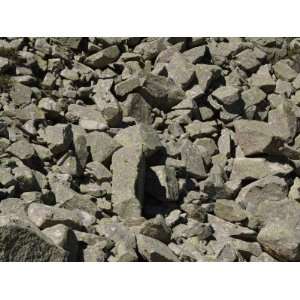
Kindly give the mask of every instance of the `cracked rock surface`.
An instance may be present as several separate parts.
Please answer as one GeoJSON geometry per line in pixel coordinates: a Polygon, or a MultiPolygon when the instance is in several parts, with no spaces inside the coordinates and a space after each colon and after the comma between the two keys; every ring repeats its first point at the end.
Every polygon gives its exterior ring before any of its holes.
{"type": "Polygon", "coordinates": [[[300,261],[300,54],[298,38],[150,38],[124,37],[118,38],[97,37],[93,38],[0,38],[0,261],[76,261],[99,262],[188,262],[201,261],[224,262],[251,262],[300,261]]]}

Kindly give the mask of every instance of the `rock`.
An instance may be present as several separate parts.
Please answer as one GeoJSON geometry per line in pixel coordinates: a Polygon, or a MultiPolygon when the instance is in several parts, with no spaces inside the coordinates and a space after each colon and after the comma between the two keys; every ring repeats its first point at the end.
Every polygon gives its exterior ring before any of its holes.
{"type": "Polygon", "coordinates": [[[114,140],[123,146],[130,147],[134,146],[141,148],[146,157],[149,157],[162,148],[162,144],[161,143],[158,135],[154,129],[150,126],[145,124],[138,124],[121,130],[115,137],[114,140]]]}
{"type": "Polygon", "coordinates": [[[233,162],[233,166],[232,171],[230,178],[232,180],[238,179],[242,180],[249,179],[260,179],[267,176],[274,175],[286,175],[292,172],[293,168],[289,164],[285,163],[275,162],[269,161],[263,158],[235,158],[233,162]]]}
{"type": "Polygon", "coordinates": [[[140,229],[140,233],[143,235],[147,236],[160,241],[166,244],[170,243],[171,231],[170,229],[166,223],[165,219],[160,215],[155,216],[157,217],[148,220],[143,223],[140,229]]]}
{"type": "Polygon", "coordinates": [[[16,106],[24,106],[31,103],[31,99],[32,93],[31,88],[25,85],[19,83],[15,83],[12,90],[10,93],[10,96],[16,106]]]}
{"type": "Polygon", "coordinates": [[[62,224],[60,224],[47,228],[42,231],[48,238],[52,240],[55,245],[61,248],[62,248],[70,253],[69,260],[70,261],[77,261],[78,244],[77,239],[74,233],[71,229],[66,226],[62,224]]]}
{"type": "Polygon", "coordinates": [[[107,254],[104,251],[105,243],[101,242],[98,242],[92,245],[87,245],[89,246],[85,249],[84,250],[84,261],[87,262],[104,262],[106,258],[107,254]]]}
{"type": "Polygon", "coordinates": [[[107,218],[103,218],[95,228],[98,233],[102,236],[107,237],[105,238],[112,240],[116,245],[120,242],[125,243],[126,247],[133,249],[136,248],[136,241],[134,233],[130,231],[128,227],[127,227],[123,224],[112,220],[107,218]]]}
{"type": "Polygon", "coordinates": [[[232,200],[220,199],[216,201],[214,209],[214,212],[216,216],[230,222],[239,222],[243,221],[248,218],[247,217],[246,211],[242,209],[238,203],[232,200]]]}
{"type": "Polygon", "coordinates": [[[208,136],[210,136],[214,133],[216,132],[215,122],[201,122],[197,120],[194,121],[186,126],[186,131],[192,139],[208,136]]]}
{"type": "Polygon", "coordinates": [[[245,156],[250,156],[255,154],[266,153],[272,154],[278,152],[278,148],[282,145],[282,142],[276,131],[274,131],[272,126],[267,123],[258,121],[239,120],[234,122],[234,127],[235,127],[237,143],[241,148],[245,156]]]}
{"type": "Polygon", "coordinates": [[[293,184],[290,189],[288,196],[290,199],[295,200],[299,202],[300,202],[300,178],[298,177],[297,176],[294,180],[293,184]]]}
{"type": "Polygon", "coordinates": [[[258,242],[260,243],[266,252],[280,260],[289,261],[299,261],[300,257],[300,230],[294,227],[289,227],[286,223],[282,222],[275,222],[269,224],[260,231],[257,238],[258,242]]]}
{"type": "Polygon", "coordinates": [[[42,229],[53,226],[59,224],[63,224],[73,229],[82,230],[82,226],[80,217],[76,213],[66,209],[49,206],[42,204],[36,203],[32,203],[28,208],[28,216],[31,221],[38,227],[42,229]]]}
{"type": "Polygon", "coordinates": [[[7,215],[5,216],[0,216],[0,261],[5,262],[13,261],[14,262],[46,262],[50,261],[63,262],[68,260],[68,253],[61,248],[56,246],[47,236],[42,233],[32,224],[14,215],[7,215]],[[12,242],[14,246],[12,247],[12,242]]]}
{"type": "Polygon", "coordinates": [[[179,197],[179,188],[175,170],[174,168],[165,166],[155,166],[150,168],[147,172],[146,177],[146,184],[145,182],[146,192],[150,195],[154,197],[154,198],[163,202],[176,202],[179,197]]]}
{"type": "Polygon", "coordinates": [[[68,148],[72,142],[72,137],[73,139],[71,127],[68,123],[68,125],[62,124],[56,124],[58,125],[51,126],[47,126],[45,130],[45,137],[46,141],[49,146],[50,150],[55,154],[59,154],[68,150],[68,148]]]}
{"type": "Polygon", "coordinates": [[[193,64],[188,61],[184,56],[179,53],[175,53],[172,57],[166,68],[169,76],[173,81],[184,89],[188,88],[192,82],[193,81],[195,72],[193,64]]]}
{"type": "Polygon", "coordinates": [[[257,234],[255,231],[245,227],[225,221],[217,217],[210,214],[208,214],[208,222],[212,227],[214,231],[213,236],[218,240],[228,239],[228,237],[245,240],[255,240],[257,234]]]}
{"type": "Polygon", "coordinates": [[[259,70],[254,74],[253,74],[249,80],[251,86],[255,86],[261,89],[266,93],[272,93],[274,90],[276,86],[275,82],[272,77],[269,70],[268,65],[264,65],[259,68],[259,70]]]}
{"type": "Polygon", "coordinates": [[[279,137],[280,137],[285,141],[289,143],[293,140],[296,134],[297,130],[297,118],[292,105],[287,103],[284,103],[280,105],[275,109],[270,111],[268,115],[269,117],[269,121],[268,121],[270,125],[279,137]]]}
{"type": "Polygon", "coordinates": [[[138,123],[144,123],[150,125],[152,122],[151,111],[151,107],[144,99],[140,94],[135,93],[131,93],[122,104],[123,117],[130,117],[134,118],[135,122],[138,123]]]}
{"type": "Polygon", "coordinates": [[[22,160],[28,160],[32,159],[35,155],[35,151],[33,147],[30,143],[25,140],[21,140],[14,143],[10,146],[8,147],[6,151],[17,157],[22,160]]]}
{"type": "Polygon", "coordinates": [[[93,161],[95,161],[101,163],[107,164],[109,163],[114,152],[118,150],[121,146],[117,140],[110,137],[108,134],[104,133],[97,132],[93,132],[88,135],[87,140],[89,146],[93,161]]]}
{"type": "Polygon", "coordinates": [[[253,212],[256,208],[259,203],[266,200],[271,201],[279,201],[287,197],[288,189],[286,183],[284,179],[276,176],[269,176],[253,182],[249,184],[242,188],[235,201],[241,204],[248,211],[253,212]]]}
{"type": "Polygon", "coordinates": [[[15,182],[15,180],[13,176],[12,177],[11,169],[9,168],[0,168],[0,183],[2,187],[8,187],[14,184],[15,182]]]}
{"type": "Polygon", "coordinates": [[[199,47],[195,47],[183,52],[182,55],[183,57],[191,63],[194,64],[200,63],[204,58],[206,54],[207,50],[207,47],[205,46],[197,46],[199,47]]]}
{"type": "Polygon", "coordinates": [[[104,69],[108,65],[112,63],[117,60],[120,55],[120,51],[118,47],[114,45],[104,49],[98,52],[87,57],[85,61],[86,64],[93,68],[97,68],[104,69]]]}
{"type": "Polygon", "coordinates": [[[229,86],[224,86],[226,87],[221,87],[214,91],[212,95],[221,103],[224,105],[228,106],[232,105],[237,102],[240,98],[240,93],[238,88],[229,86]]]}
{"type": "Polygon", "coordinates": [[[186,142],[182,145],[181,150],[181,157],[185,164],[187,174],[196,178],[203,179],[207,177],[207,175],[203,161],[203,151],[202,153],[198,146],[194,145],[190,142],[186,142]]]}
{"type": "Polygon", "coordinates": [[[86,171],[88,174],[96,179],[98,183],[106,182],[107,181],[111,181],[112,177],[112,173],[102,164],[96,161],[95,161],[88,163],[86,166],[86,171]]]}
{"type": "Polygon", "coordinates": [[[122,218],[141,217],[142,204],[144,196],[144,183],[145,169],[143,153],[141,148],[135,146],[133,147],[124,147],[115,152],[112,158],[112,163],[111,167],[113,175],[112,182],[112,194],[113,210],[122,218]]]}
{"type": "Polygon", "coordinates": [[[251,106],[256,105],[262,102],[266,97],[266,93],[259,88],[257,87],[253,87],[241,93],[241,97],[242,99],[245,103],[245,109],[246,109],[251,106]]]}
{"type": "Polygon", "coordinates": [[[167,78],[163,76],[148,74],[145,79],[143,86],[140,90],[140,92],[145,99],[152,107],[156,107],[161,109],[167,111],[180,102],[184,99],[185,95],[184,91],[171,79],[167,78]]]}
{"type": "Polygon", "coordinates": [[[262,254],[257,257],[255,256],[251,256],[251,257],[250,261],[253,262],[277,262],[277,260],[273,258],[273,257],[268,254],[264,252],[262,254]]]}
{"type": "Polygon", "coordinates": [[[115,85],[115,94],[122,97],[132,92],[139,87],[142,86],[142,80],[137,76],[133,76],[115,85]]]}
{"type": "Polygon", "coordinates": [[[147,261],[152,262],[178,262],[179,260],[167,246],[161,242],[152,238],[140,234],[138,235],[137,236],[137,243],[138,251],[143,258],[147,261]]]}
{"type": "Polygon", "coordinates": [[[291,68],[288,64],[282,61],[279,61],[273,66],[274,72],[277,78],[280,79],[288,81],[291,81],[295,79],[297,75],[297,72],[291,68]]]}

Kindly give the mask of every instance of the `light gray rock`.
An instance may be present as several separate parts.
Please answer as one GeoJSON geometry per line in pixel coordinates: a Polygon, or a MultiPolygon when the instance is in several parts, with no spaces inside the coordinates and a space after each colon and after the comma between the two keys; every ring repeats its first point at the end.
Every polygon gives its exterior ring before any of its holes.
{"type": "Polygon", "coordinates": [[[95,161],[101,163],[107,164],[109,163],[114,152],[120,148],[121,144],[115,139],[111,138],[108,134],[104,133],[97,132],[93,132],[88,135],[87,140],[88,145],[90,146],[90,150],[93,161],[95,161]]]}
{"type": "Polygon", "coordinates": [[[86,64],[93,68],[97,68],[104,69],[108,65],[112,63],[117,60],[120,55],[120,51],[118,47],[119,46],[114,45],[104,49],[98,52],[87,57],[85,61],[86,64]]]}
{"type": "Polygon", "coordinates": [[[232,200],[222,199],[218,199],[215,204],[214,211],[215,215],[218,217],[230,222],[239,222],[243,221],[248,218],[247,217],[246,211],[242,209],[238,203],[232,200]]]}
{"type": "Polygon", "coordinates": [[[277,131],[273,130],[274,127],[272,125],[265,122],[245,120],[239,120],[234,122],[235,132],[236,130],[236,139],[238,144],[241,148],[245,156],[250,156],[255,154],[268,153],[274,153],[278,152],[278,148],[283,144],[277,131]]]}
{"type": "Polygon", "coordinates": [[[112,194],[113,210],[122,218],[141,217],[142,205],[144,196],[145,164],[142,149],[136,146],[131,147],[123,147],[115,152],[112,158],[112,163],[111,167],[113,175],[112,182],[112,194]]]}
{"type": "Polygon", "coordinates": [[[144,124],[138,124],[121,130],[119,132],[115,137],[114,140],[123,146],[130,147],[134,146],[141,148],[146,157],[149,157],[162,148],[162,143],[161,145],[160,139],[157,133],[151,126],[144,124]]]}
{"type": "Polygon", "coordinates": [[[225,87],[221,87],[214,91],[212,95],[220,102],[224,105],[230,106],[231,105],[232,105],[240,99],[240,92],[238,88],[230,86],[223,86],[225,87]]]}
{"type": "Polygon", "coordinates": [[[179,261],[177,257],[175,255],[170,249],[170,248],[161,242],[155,239],[140,234],[138,235],[137,236],[137,243],[138,251],[143,258],[147,261],[152,262],[177,262],[179,261]]]}

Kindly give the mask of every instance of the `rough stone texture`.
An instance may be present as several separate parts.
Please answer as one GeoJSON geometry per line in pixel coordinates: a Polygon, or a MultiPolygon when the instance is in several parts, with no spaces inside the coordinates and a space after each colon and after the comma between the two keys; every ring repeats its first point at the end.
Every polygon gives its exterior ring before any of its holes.
{"type": "Polygon", "coordinates": [[[143,153],[140,147],[132,146],[134,147],[124,147],[115,152],[112,159],[112,170],[113,174],[112,183],[112,198],[114,210],[119,216],[124,218],[137,217],[141,216],[143,197],[144,199],[144,185],[145,169],[143,153]]]}
{"type": "Polygon", "coordinates": [[[243,262],[262,261],[300,261],[300,236],[299,232],[300,208],[300,95],[299,38],[199,37],[138,37],[12,38],[0,38],[0,221],[0,261],[92,261],[96,262],[189,261],[243,262]]]}

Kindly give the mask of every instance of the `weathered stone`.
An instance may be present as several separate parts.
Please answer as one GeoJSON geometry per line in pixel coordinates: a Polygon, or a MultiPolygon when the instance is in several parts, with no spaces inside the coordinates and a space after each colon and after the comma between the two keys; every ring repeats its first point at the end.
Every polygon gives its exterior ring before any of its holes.
{"type": "Polygon", "coordinates": [[[230,178],[232,180],[238,179],[242,180],[247,179],[260,179],[267,176],[272,175],[285,175],[290,173],[294,170],[289,164],[285,163],[275,162],[269,161],[263,158],[235,158],[233,162],[233,166],[232,171],[230,178]]]}
{"type": "Polygon", "coordinates": [[[151,111],[151,107],[144,99],[140,94],[134,93],[130,93],[132,94],[129,94],[126,100],[122,104],[123,117],[133,117],[136,123],[140,123],[151,124],[152,122],[151,111]]]}
{"type": "Polygon", "coordinates": [[[169,227],[168,227],[164,218],[160,215],[159,215],[154,218],[148,220],[143,223],[140,229],[140,233],[144,235],[160,241],[166,244],[170,242],[171,231],[169,227]]]}
{"type": "Polygon", "coordinates": [[[266,252],[280,260],[289,261],[300,261],[300,233],[299,228],[291,227],[283,222],[275,222],[269,224],[260,231],[257,238],[258,241],[262,246],[266,252]]]}
{"type": "Polygon", "coordinates": [[[148,74],[145,79],[143,86],[140,90],[140,92],[148,103],[153,107],[156,107],[167,111],[171,108],[176,105],[180,102],[185,98],[185,93],[172,79],[161,76],[150,74],[148,74]]]}
{"type": "Polygon", "coordinates": [[[297,75],[297,72],[293,69],[286,63],[282,61],[279,61],[273,66],[274,72],[277,78],[280,79],[288,81],[291,81],[295,79],[297,75]]]}
{"type": "Polygon", "coordinates": [[[115,152],[112,158],[112,163],[111,167],[113,175],[112,182],[112,199],[114,212],[118,214],[122,218],[141,217],[142,204],[144,196],[144,183],[145,169],[142,148],[136,147],[124,147],[115,152]]]}
{"type": "Polygon", "coordinates": [[[137,146],[141,148],[146,157],[150,156],[162,148],[162,144],[161,143],[158,135],[154,129],[150,126],[145,124],[139,124],[123,129],[115,136],[114,140],[120,144],[127,147],[132,146],[137,146]]]}
{"type": "Polygon", "coordinates": [[[241,93],[241,97],[242,99],[245,103],[245,109],[246,109],[251,106],[256,105],[262,102],[266,97],[266,95],[260,88],[256,87],[253,87],[241,93]]]}
{"type": "Polygon", "coordinates": [[[230,222],[239,222],[244,221],[247,217],[246,211],[242,209],[238,203],[232,200],[220,199],[216,201],[214,209],[214,212],[216,216],[230,222]]]}
{"type": "Polygon", "coordinates": [[[268,115],[268,121],[274,132],[280,137],[287,142],[291,142],[295,136],[297,131],[297,119],[296,114],[295,114],[293,105],[292,105],[288,103],[285,103],[280,105],[275,109],[270,111],[268,115]]]}
{"type": "Polygon", "coordinates": [[[275,82],[272,77],[269,70],[268,65],[264,65],[259,68],[259,70],[254,74],[253,74],[249,80],[251,86],[255,86],[263,90],[264,92],[269,93],[273,92],[276,86],[275,82]]]}
{"type": "Polygon", "coordinates": [[[263,153],[274,153],[278,152],[278,148],[282,145],[282,142],[276,131],[274,131],[272,126],[268,123],[257,121],[239,120],[234,122],[234,127],[235,127],[237,143],[241,148],[245,156],[263,153]]]}
{"type": "Polygon", "coordinates": [[[137,236],[137,243],[138,251],[146,261],[153,262],[177,262],[179,261],[177,257],[175,255],[166,245],[159,241],[155,239],[154,239],[140,234],[138,235],[137,236]]]}
{"type": "Polygon", "coordinates": [[[287,185],[284,179],[276,176],[269,176],[253,182],[249,184],[242,188],[235,201],[239,203],[244,207],[245,207],[247,211],[254,212],[256,208],[259,203],[266,200],[271,201],[279,201],[287,197],[288,190],[287,185]]]}
{"type": "Polygon", "coordinates": [[[221,87],[214,91],[212,95],[220,102],[224,105],[230,106],[231,105],[232,105],[240,99],[240,92],[238,88],[229,86],[224,86],[226,87],[221,87]]]}
{"type": "Polygon", "coordinates": [[[68,253],[61,248],[57,246],[51,241],[32,224],[14,215],[7,215],[5,216],[0,216],[0,261],[5,262],[13,261],[18,262],[44,262],[53,261],[60,262],[67,261],[68,257],[68,253]]]}
{"type": "Polygon", "coordinates": [[[66,209],[49,206],[42,204],[36,203],[32,203],[28,208],[28,216],[33,223],[38,227],[42,229],[53,226],[59,224],[63,224],[69,227],[74,229],[81,230],[82,226],[80,217],[76,213],[66,209]]]}
{"type": "Polygon", "coordinates": [[[106,164],[109,163],[114,152],[121,147],[121,146],[117,140],[110,137],[108,134],[104,133],[97,132],[93,132],[88,135],[87,140],[89,146],[93,161],[97,161],[97,162],[106,164]]]}
{"type": "Polygon", "coordinates": [[[62,224],[60,224],[47,228],[42,231],[46,236],[52,240],[55,245],[61,248],[62,248],[70,253],[69,257],[69,261],[77,261],[78,245],[77,239],[74,233],[71,229],[66,226],[62,224]]]}
{"type": "Polygon", "coordinates": [[[174,168],[165,166],[155,166],[150,168],[147,172],[146,177],[145,188],[147,193],[157,199],[163,202],[176,202],[179,197],[179,189],[178,182],[176,176],[176,172],[174,168]]]}
{"type": "Polygon", "coordinates": [[[11,90],[10,95],[13,101],[16,106],[23,106],[31,103],[31,99],[32,93],[31,88],[19,83],[16,83],[13,87],[12,92],[11,90]]]}
{"type": "Polygon", "coordinates": [[[179,53],[175,53],[172,57],[166,68],[168,73],[168,77],[172,78],[176,84],[180,86],[184,89],[186,89],[191,83],[194,78],[195,71],[194,68],[193,64],[188,61],[184,56],[179,53]]]}
{"type": "Polygon", "coordinates": [[[85,61],[86,64],[93,68],[97,68],[104,69],[108,65],[112,63],[117,60],[120,55],[120,51],[118,47],[114,45],[104,49],[98,52],[87,57],[85,61]]]}
{"type": "Polygon", "coordinates": [[[21,140],[14,143],[10,146],[8,147],[6,151],[19,158],[22,160],[28,160],[34,157],[35,155],[35,151],[33,147],[28,141],[24,140],[21,140]]]}
{"type": "Polygon", "coordinates": [[[207,175],[203,161],[203,155],[201,151],[198,146],[192,144],[191,142],[187,141],[182,145],[181,150],[181,155],[182,159],[185,164],[187,174],[196,178],[203,179],[207,177],[207,175]]]}
{"type": "Polygon", "coordinates": [[[290,199],[295,200],[299,202],[300,202],[300,178],[298,177],[297,176],[294,180],[293,185],[291,187],[288,195],[290,199]]]}
{"type": "Polygon", "coordinates": [[[62,124],[56,124],[58,125],[51,126],[47,126],[45,130],[45,137],[46,141],[48,144],[50,149],[54,154],[58,154],[62,152],[64,152],[68,150],[68,148],[72,142],[73,137],[71,127],[68,123],[68,125],[62,124]]]}

